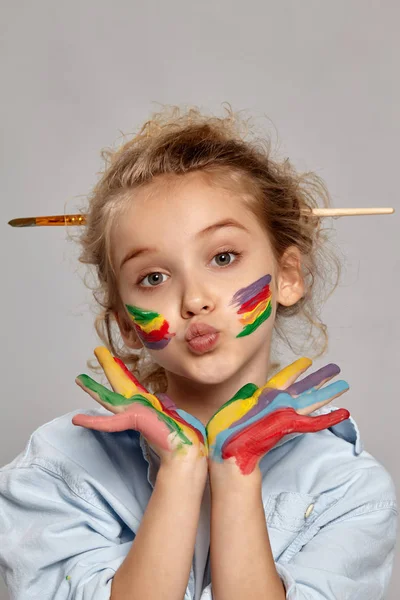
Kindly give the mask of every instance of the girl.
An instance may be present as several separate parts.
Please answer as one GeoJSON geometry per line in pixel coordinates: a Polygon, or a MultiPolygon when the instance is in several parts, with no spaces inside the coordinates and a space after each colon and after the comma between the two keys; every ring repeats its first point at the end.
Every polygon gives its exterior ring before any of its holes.
{"type": "Polygon", "coordinates": [[[60,417],[34,431],[25,450],[0,472],[0,567],[13,599],[151,600],[242,600],[251,597],[268,600],[381,599],[388,588],[395,550],[397,503],[391,475],[363,448],[358,427],[347,411],[329,403],[349,388],[342,380],[325,386],[341,369],[331,364],[298,381],[312,362],[303,357],[277,374],[271,351],[279,336],[289,342],[282,321],[310,324],[309,339],[326,347],[325,326],[318,320],[313,302],[318,281],[324,281],[329,270],[326,241],[311,208],[329,201],[324,184],[315,174],[298,174],[288,162],[273,161],[267,144],[246,140],[247,125],[229,110],[224,118],[212,118],[195,109],[185,112],[164,110],[153,116],[133,139],[108,156],[105,171],[91,194],[82,241],[81,262],[94,265],[99,281],[94,295],[102,308],[95,325],[104,345],[94,351],[114,391],[81,374],[76,382],[102,406],[79,415],[77,411],[60,417]],[[321,338],[311,336],[315,325],[321,338]]]}

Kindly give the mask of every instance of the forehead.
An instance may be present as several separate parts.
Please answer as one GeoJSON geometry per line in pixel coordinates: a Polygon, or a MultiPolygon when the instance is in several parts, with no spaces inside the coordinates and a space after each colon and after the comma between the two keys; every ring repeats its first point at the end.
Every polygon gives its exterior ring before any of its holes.
{"type": "Polygon", "coordinates": [[[221,220],[231,218],[237,220],[252,232],[260,231],[260,226],[256,218],[249,208],[249,195],[242,191],[238,185],[224,185],[196,171],[183,176],[159,176],[149,183],[133,191],[127,199],[127,204],[115,221],[111,236],[114,259],[118,262],[128,249],[135,247],[155,245],[162,250],[191,243],[198,232],[221,220]]]}
{"type": "Polygon", "coordinates": [[[128,226],[132,230],[142,232],[144,224],[149,224],[153,230],[176,224],[178,220],[180,227],[199,229],[203,223],[212,219],[216,220],[230,216],[251,221],[255,219],[254,215],[249,209],[249,197],[236,185],[230,187],[212,179],[199,172],[194,172],[183,176],[169,175],[162,175],[137,190],[133,190],[125,208],[116,222],[121,232],[128,226]]]}

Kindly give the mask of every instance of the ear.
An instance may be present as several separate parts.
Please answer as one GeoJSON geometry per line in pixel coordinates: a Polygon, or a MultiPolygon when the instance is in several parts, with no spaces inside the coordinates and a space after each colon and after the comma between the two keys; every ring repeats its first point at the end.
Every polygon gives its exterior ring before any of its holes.
{"type": "Polygon", "coordinates": [[[279,262],[277,273],[277,302],[285,306],[292,306],[304,296],[304,281],[302,271],[301,253],[296,246],[290,246],[284,253],[279,262]]]}
{"type": "Polygon", "coordinates": [[[135,328],[132,322],[129,318],[127,314],[121,309],[121,310],[114,311],[114,315],[120,330],[121,336],[126,346],[127,346],[133,349],[139,349],[143,347],[143,344],[138,336],[135,328]]]}

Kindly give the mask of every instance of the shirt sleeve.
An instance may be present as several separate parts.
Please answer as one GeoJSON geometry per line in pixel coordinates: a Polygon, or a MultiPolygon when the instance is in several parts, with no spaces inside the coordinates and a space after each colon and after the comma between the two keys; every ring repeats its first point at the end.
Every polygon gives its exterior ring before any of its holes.
{"type": "Polygon", "coordinates": [[[322,527],[315,536],[294,557],[291,561],[283,564],[276,562],[276,567],[286,589],[286,599],[291,600],[335,600],[339,598],[353,600],[381,600],[386,598],[393,566],[396,539],[397,521],[397,511],[395,505],[384,507],[377,504],[362,507],[322,527]]]}
{"type": "MultiPolygon", "coordinates": [[[[342,476],[346,485],[344,493],[337,485],[337,499],[329,502],[329,507],[321,512],[315,511],[315,518],[310,517],[310,524],[299,533],[290,551],[285,553],[286,559],[275,562],[276,569],[285,587],[287,600],[384,600],[387,596],[394,563],[398,523],[398,510],[395,485],[389,473],[378,465],[372,467],[354,470],[342,476]]],[[[212,583],[203,590],[200,600],[213,600],[212,583]]]]}
{"type": "Polygon", "coordinates": [[[19,467],[0,471],[0,571],[13,600],[104,600],[110,598],[112,578],[130,550],[133,541],[121,543],[122,523],[111,509],[107,511],[79,496],[59,475],[39,466],[19,467]]]}
{"type": "MultiPolygon", "coordinates": [[[[362,513],[355,515],[348,515],[338,523],[333,522],[322,528],[316,536],[287,564],[275,563],[277,571],[285,587],[287,600],[382,600],[386,598],[394,560],[397,520],[395,508],[366,507],[362,513]]],[[[200,600],[213,600],[212,583],[203,590],[200,600]]]]}

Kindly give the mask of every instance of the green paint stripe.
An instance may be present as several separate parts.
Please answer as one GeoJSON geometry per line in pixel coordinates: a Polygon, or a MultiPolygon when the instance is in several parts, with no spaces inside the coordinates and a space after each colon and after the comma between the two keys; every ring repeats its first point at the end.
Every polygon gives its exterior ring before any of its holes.
{"type": "Polygon", "coordinates": [[[156,318],[160,316],[159,313],[153,311],[143,310],[133,306],[125,304],[128,311],[134,318],[137,323],[147,324],[156,318]]]}
{"type": "Polygon", "coordinates": [[[101,384],[100,384],[89,376],[85,374],[80,374],[77,378],[84,386],[90,390],[98,395],[101,400],[113,406],[121,406],[128,405],[132,403],[132,398],[126,398],[119,394],[108,389],[101,384]]]}
{"type": "Polygon", "coordinates": [[[252,383],[248,383],[243,386],[234,396],[220,407],[213,416],[212,419],[221,411],[231,404],[236,401],[250,398],[258,388],[258,386],[252,383]]]}
{"type": "Polygon", "coordinates": [[[169,416],[158,410],[141,394],[136,394],[129,398],[127,398],[117,393],[112,391],[95,381],[90,376],[83,374],[77,377],[85,387],[97,394],[102,401],[113,406],[123,406],[130,405],[135,402],[147,407],[155,411],[158,419],[164,422],[172,432],[176,433],[184,444],[192,445],[192,442],[187,438],[179,424],[169,416]]]}
{"type": "Polygon", "coordinates": [[[271,314],[272,310],[272,305],[270,302],[264,312],[259,315],[255,321],[251,324],[246,325],[242,331],[235,337],[242,337],[250,334],[256,329],[267,319],[268,319],[271,314]]]}
{"type": "Polygon", "coordinates": [[[236,400],[241,399],[245,399],[251,397],[253,394],[258,388],[255,384],[251,383],[248,383],[243,386],[228,402],[230,403],[235,401],[236,400]]]}

